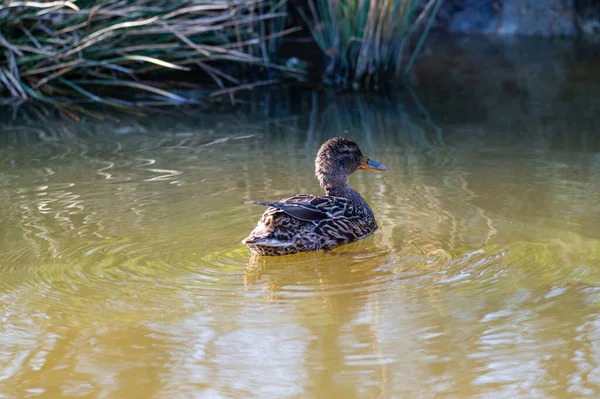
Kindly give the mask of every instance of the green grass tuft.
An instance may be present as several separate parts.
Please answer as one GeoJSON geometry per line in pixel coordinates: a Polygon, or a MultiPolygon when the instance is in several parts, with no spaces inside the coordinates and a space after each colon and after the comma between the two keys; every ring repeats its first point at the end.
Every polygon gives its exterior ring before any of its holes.
{"type": "Polygon", "coordinates": [[[408,73],[416,55],[419,51],[435,17],[443,1],[440,0],[396,0],[308,0],[308,12],[302,14],[309,26],[314,39],[327,57],[326,80],[339,86],[360,89],[376,88],[385,82],[399,77],[408,73]],[[414,50],[409,55],[409,46],[415,38],[419,39],[414,50]]]}

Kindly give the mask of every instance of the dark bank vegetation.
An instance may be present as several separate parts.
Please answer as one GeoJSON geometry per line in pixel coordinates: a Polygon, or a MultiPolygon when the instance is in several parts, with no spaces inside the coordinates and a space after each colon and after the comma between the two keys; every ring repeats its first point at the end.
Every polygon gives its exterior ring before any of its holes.
{"type": "Polygon", "coordinates": [[[313,37],[326,60],[325,80],[343,87],[370,88],[399,75],[409,68],[424,39],[441,0],[310,0],[297,8],[286,0],[183,0],[140,0],[23,1],[7,0],[0,7],[0,84],[0,97],[21,101],[34,101],[55,106],[68,116],[92,112],[84,104],[95,103],[127,110],[142,106],[189,103],[205,103],[222,96],[232,97],[235,92],[284,81],[301,79],[305,73],[300,52],[285,60],[277,56],[285,36],[307,27],[304,35],[313,37]],[[292,6],[295,14],[304,18],[289,18],[292,6]]]}

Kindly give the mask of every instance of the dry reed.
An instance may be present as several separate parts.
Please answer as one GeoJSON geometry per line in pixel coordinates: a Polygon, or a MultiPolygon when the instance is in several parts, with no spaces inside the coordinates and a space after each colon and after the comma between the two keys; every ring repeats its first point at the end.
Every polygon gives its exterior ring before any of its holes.
{"type": "Polygon", "coordinates": [[[0,5],[0,72],[0,95],[52,104],[69,114],[73,111],[87,112],[79,103],[92,102],[120,108],[148,105],[199,102],[220,95],[232,95],[236,90],[249,88],[274,81],[272,77],[263,81],[247,81],[249,66],[256,69],[277,71],[278,75],[296,75],[302,72],[276,62],[274,54],[283,36],[297,28],[285,29],[287,0],[139,0],[21,1],[9,0],[0,5]],[[191,91],[198,87],[189,83],[203,75],[212,79],[214,90],[191,91]]]}

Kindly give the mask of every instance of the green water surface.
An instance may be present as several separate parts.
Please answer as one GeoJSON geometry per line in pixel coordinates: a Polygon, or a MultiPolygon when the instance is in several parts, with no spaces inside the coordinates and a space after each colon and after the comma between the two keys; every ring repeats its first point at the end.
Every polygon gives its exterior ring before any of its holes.
{"type": "Polygon", "coordinates": [[[600,144],[581,119],[537,119],[471,114],[456,119],[456,105],[435,103],[436,114],[426,115],[410,100],[321,99],[313,95],[296,111],[271,116],[260,111],[196,117],[155,117],[121,123],[49,121],[45,123],[5,124],[0,149],[0,398],[532,398],[597,397],[600,392],[600,144]],[[254,226],[263,209],[243,201],[278,199],[293,193],[321,193],[313,171],[314,155],[323,141],[338,134],[356,139],[366,155],[388,166],[386,173],[358,172],[349,180],[371,205],[381,228],[374,236],[332,251],[273,258],[254,258],[240,242],[254,226]]]}

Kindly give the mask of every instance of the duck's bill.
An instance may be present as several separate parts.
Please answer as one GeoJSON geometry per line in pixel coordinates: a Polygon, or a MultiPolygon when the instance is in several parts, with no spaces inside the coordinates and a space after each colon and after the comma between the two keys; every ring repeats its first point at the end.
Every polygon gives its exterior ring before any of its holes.
{"type": "Polygon", "coordinates": [[[388,170],[386,166],[380,163],[374,161],[367,158],[364,158],[363,162],[359,168],[359,169],[364,170],[372,170],[381,171],[388,170]]]}

